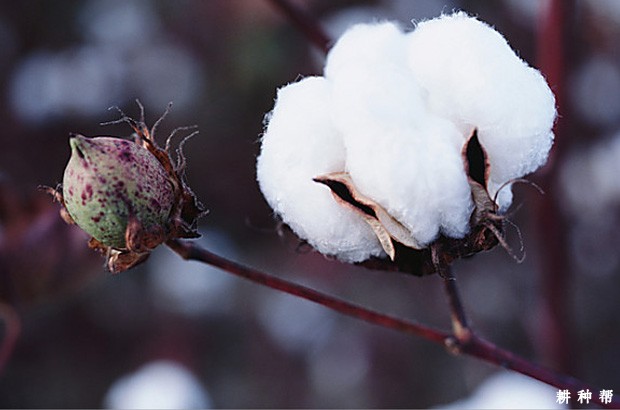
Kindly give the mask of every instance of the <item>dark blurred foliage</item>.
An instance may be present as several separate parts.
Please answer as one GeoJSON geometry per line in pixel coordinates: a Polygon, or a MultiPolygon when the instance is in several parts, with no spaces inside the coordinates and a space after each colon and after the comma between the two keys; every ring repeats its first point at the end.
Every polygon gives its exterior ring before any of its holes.
{"type": "MultiPolygon", "coordinates": [[[[136,97],[146,106],[147,122],[154,122],[172,99],[175,107],[159,129],[160,142],[177,126],[197,124],[201,133],[186,144],[189,184],[211,211],[201,222],[202,244],[233,259],[383,311],[449,330],[449,312],[438,276],[423,279],[342,265],[308,250],[287,232],[283,237],[255,182],[255,162],[265,114],[271,109],[277,88],[303,76],[321,73],[322,56],[267,0],[157,1],[4,1],[0,2],[0,122],[0,301],[17,313],[22,331],[4,369],[0,369],[0,407],[72,407],[131,406],[106,397],[115,381],[150,362],[165,359],[181,364],[195,376],[208,398],[197,405],[222,407],[423,407],[447,403],[466,396],[497,368],[472,359],[452,357],[440,346],[335,314],[321,307],[246,282],[200,264],[180,261],[169,249],[158,249],[146,264],[115,277],[104,271],[101,258],[87,249],[85,237],[77,228],[65,225],[58,215],[58,205],[37,186],[58,184],[69,155],[68,136],[71,131],[89,135],[130,135],[124,125],[99,126],[101,122],[118,119],[118,112],[105,110],[114,104],[131,116],[138,116],[136,97]]],[[[594,198],[588,178],[576,194],[604,204],[604,210],[574,207],[564,178],[553,179],[556,188],[566,245],[567,312],[572,375],[620,393],[618,344],[620,340],[617,291],[620,281],[618,200],[594,198]]],[[[499,345],[535,361],[557,367],[538,346],[545,338],[545,312],[541,312],[541,260],[546,257],[529,201],[541,201],[539,196],[525,194],[528,188],[515,188],[517,204],[524,204],[511,218],[520,227],[529,258],[519,265],[501,249],[455,264],[465,303],[477,331],[499,345]]],[[[560,115],[571,127],[553,166],[562,169],[565,161],[609,140],[620,127],[619,94],[607,95],[620,87],[618,36],[620,25],[610,11],[601,14],[594,2],[578,1],[568,20],[574,35],[565,68],[570,105],[560,115]]],[[[502,32],[521,57],[536,66],[537,26],[544,1],[295,1],[319,18],[334,37],[358,18],[399,19],[405,24],[460,7],[488,22],[502,32]]],[[[589,176],[589,156],[576,174],[589,176]]],[[[518,238],[513,233],[508,239],[518,247],[518,238]]],[[[595,193],[610,196],[611,188],[595,193]]]]}

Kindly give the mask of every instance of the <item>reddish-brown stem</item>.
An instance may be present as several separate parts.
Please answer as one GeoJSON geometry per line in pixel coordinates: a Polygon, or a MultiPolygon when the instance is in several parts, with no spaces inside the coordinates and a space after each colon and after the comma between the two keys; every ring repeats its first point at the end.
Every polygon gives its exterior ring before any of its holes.
{"type": "Polygon", "coordinates": [[[279,9],[287,19],[291,22],[306,36],[308,40],[326,54],[329,50],[331,42],[330,38],[324,31],[313,16],[312,16],[306,11],[290,1],[286,0],[271,0],[271,3],[279,9]]]}
{"type": "Polygon", "coordinates": [[[15,345],[21,331],[21,322],[14,308],[9,305],[4,303],[0,303],[0,320],[3,324],[4,328],[4,338],[0,346],[0,373],[3,371],[7,362],[10,357],[15,345]]]}
{"type": "Polygon", "coordinates": [[[541,297],[539,298],[537,334],[541,335],[537,344],[541,350],[541,355],[548,363],[564,372],[574,372],[572,366],[576,361],[571,347],[570,320],[568,305],[568,296],[571,280],[571,271],[566,259],[565,226],[557,199],[556,178],[557,163],[564,149],[568,134],[567,120],[570,116],[566,114],[565,73],[567,44],[572,44],[567,37],[570,27],[566,18],[573,13],[574,2],[570,0],[552,0],[539,23],[537,42],[537,54],[538,64],[554,92],[561,120],[557,121],[554,130],[556,137],[555,145],[547,165],[540,174],[539,182],[547,193],[535,202],[535,221],[540,236],[541,262],[541,297]]]}
{"type": "Polygon", "coordinates": [[[601,405],[608,408],[618,408],[620,401],[616,400],[608,404],[603,404],[595,395],[600,389],[596,388],[570,376],[564,375],[535,364],[508,351],[504,350],[470,332],[469,341],[461,344],[457,344],[456,348],[462,353],[474,356],[480,359],[531,377],[555,387],[559,389],[567,389],[571,391],[573,397],[576,397],[579,390],[584,390],[589,389],[594,392],[592,400],[601,405]]]}
{"type": "Polygon", "coordinates": [[[443,344],[450,335],[445,333],[410,321],[404,320],[371,310],[344,300],[319,292],[315,290],[239,264],[212,253],[189,242],[183,242],[176,240],[169,240],[167,245],[185,259],[200,261],[219,268],[225,271],[265,286],[274,289],[312,301],[346,315],[354,317],[380,326],[415,335],[443,344]]]}
{"type": "MultiPolygon", "coordinates": [[[[188,241],[170,240],[166,244],[184,259],[200,261],[261,285],[306,299],[346,315],[380,326],[420,337],[445,346],[454,354],[466,354],[511,370],[524,374],[561,389],[569,389],[575,397],[578,391],[588,389],[596,393],[596,389],[576,379],[536,365],[473,334],[468,327],[455,279],[448,274],[444,282],[450,299],[454,318],[456,317],[464,331],[451,334],[421,325],[417,323],[388,315],[357,305],[293,282],[242,265],[217,255],[188,241]]],[[[620,406],[620,401],[616,399],[605,405],[594,395],[592,400],[605,407],[616,408],[620,406]]]]}

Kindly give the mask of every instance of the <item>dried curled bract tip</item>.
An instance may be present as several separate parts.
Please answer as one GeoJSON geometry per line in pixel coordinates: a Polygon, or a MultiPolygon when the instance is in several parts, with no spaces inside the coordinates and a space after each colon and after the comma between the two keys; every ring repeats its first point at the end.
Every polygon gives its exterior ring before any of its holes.
{"type": "Polygon", "coordinates": [[[63,206],[61,214],[66,222],[76,224],[91,236],[89,246],[105,255],[107,268],[114,273],[122,272],[146,260],[152,249],[171,239],[200,237],[197,228],[197,219],[206,213],[204,206],[200,203],[185,182],[184,175],[185,158],[180,148],[176,151],[177,159],[175,163],[170,154],[168,140],[165,150],[159,147],[154,138],[154,130],[169,110],[155,124],[151,130],[145,125],[143,107],[139,103],[142,118],[138,122],[122,114],[122,118],[114,123],[127,122],[134,131],[134,140],[106,136],[90,137],[75,134],[70,137],[71,157],[64,173],[62,190],[46,188],[63,206]]]}
{"type": "Polygon", "coordinates": [[[314,181],[325,185],[329,187],[335,200],[341,205],[356,212],[371,228],[377,237],[384,251],[389,257],[391,261],[395,260],[396,254],[395,241],[413,249],[421,249],[424,247],[415,240],[409,230],[397,220],[393,217],[381,206],[376,202],[360,193],[355,186],[350,176],[344,172],[329,174],[314,178],[314,181]]]}

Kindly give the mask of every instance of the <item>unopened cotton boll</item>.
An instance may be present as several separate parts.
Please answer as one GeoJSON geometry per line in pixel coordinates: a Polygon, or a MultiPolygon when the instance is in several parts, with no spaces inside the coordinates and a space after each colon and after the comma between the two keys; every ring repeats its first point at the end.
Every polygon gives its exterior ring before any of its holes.
{"type": "Polygon", "coordinates": [[[342,207],[335,202],[328,188],[313,181],[319,175],[343,170],[345,153],[341,135],[332,125],[328,103],[330,99],[330,88],[327,81],[320,77],[309,77],[279,90],[275,107],[268,117],[268,125],[263,136],[261,153],[257,162],[257,177],[260,187],[270,206],[297,235],[305,239],[315,248],[322,253],[334,255],[347,262],[358,262],[382,254],[381,246],[368,225],[351,211],[342,207]]]}
{"type": "MultiPolygon", "coordinates": [[[[268,116],[257,166],[257,177],[263,194],[275,212],[294,232],[321,252],[348,262],[359,262],[374,256],[395,255],[388,242],[395,241],[414,249],[426,248],[441,236],[465,240],[472,231],[472,212],[481,206],[473,197],[465,150],[475,129],[489,165],[487,181],[479,181],[491,199],[502,184],[536,170],[545,162],[553,140],[552,127],[556,114],[554,97],[541,74],[517,57],[503,37],[489,26],[462,12],[419,23],[413,32],[407,33],[391,22],[356,25],[343,34],[328,54],[323,77],[307,78],[279,89],[274,109],[268,116]]],[[[511,190],[503,188],[498,197],[498,206],[505,209],[511,202],[511,190]]]]}
{"type": "MultiPolygon", "coordinates": [[[[506,182],[534,171],[546,162],[547,156],[553,142],[552,128],[556,115],[554,96],[540,72],[529,66],[515,54],[502,35],[486,24],[461,12],[422,22],[409,35],[408,53],[409,65],[415,77],[426,92],[430,109],[452,121],[461,129],[465,137],[476,127],[480,142],[486,151],[490,162],[489,191],[492,197],[499,187],[506,182]]],[[[510,191],[506,188],[499,197],[500,207],[505,208],[510,205],[511,199],[510,191]]]]}

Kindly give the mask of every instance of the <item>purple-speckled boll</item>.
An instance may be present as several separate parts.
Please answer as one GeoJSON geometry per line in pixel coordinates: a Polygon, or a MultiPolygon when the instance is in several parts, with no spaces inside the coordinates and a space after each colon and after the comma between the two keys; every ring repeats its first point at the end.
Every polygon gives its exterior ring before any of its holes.
{"type": "Polygon", "coordinates": [[[130,212],[134,214],[146,230],[156,225],[164,227],[169,217],[174,199],[174,191],[168,173],[152,153],[132,141],[111,137],[101,137],[89,138],[79,135],[70,138],[71,157],[64,173],[63,184],[63,194],[66,208],[73,219],[81,228],[104,245],[119,249],[126,248],[125,233],[130,212]]]}

